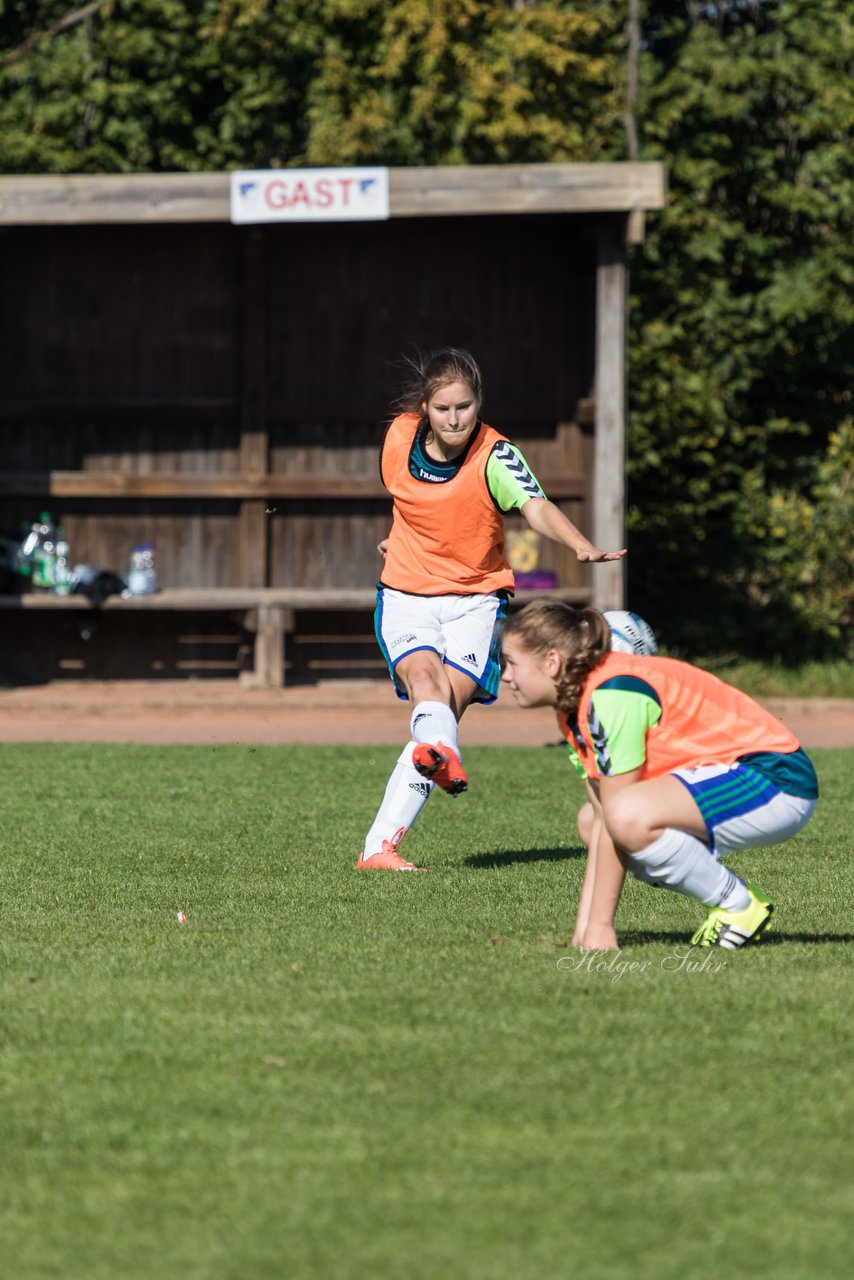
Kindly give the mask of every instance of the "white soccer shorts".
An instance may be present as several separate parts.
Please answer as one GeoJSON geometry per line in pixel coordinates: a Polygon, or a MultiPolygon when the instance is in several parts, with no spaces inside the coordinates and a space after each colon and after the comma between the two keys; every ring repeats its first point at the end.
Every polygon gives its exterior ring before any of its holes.
{"type": "Polygon", "coordinates": [[[402,592],[379,585],[374,620],[377,639],[388,666],[398,697],[407,700],[406,692],[394,670],[401,659],[418,650],[429,650],[437,653],[444,663],[461,671],[475,681],[480,688],[471,701],[489,704],[496,700],[500,679],[500,638],[501,624],[506,614],[506,599],[502,594],[421,596],[402,592]]]}
{"type": "Polygon", "coordinates": [[[744,765],[736,763],[732,765],[711,765],[677,769],[672,772],[687,788],[700,809],[707,828],[711,852],[717,857],[740,850],[782,843],[799,832],[812,815],[817,801],[784,793],[760,773],[744,765]]]}

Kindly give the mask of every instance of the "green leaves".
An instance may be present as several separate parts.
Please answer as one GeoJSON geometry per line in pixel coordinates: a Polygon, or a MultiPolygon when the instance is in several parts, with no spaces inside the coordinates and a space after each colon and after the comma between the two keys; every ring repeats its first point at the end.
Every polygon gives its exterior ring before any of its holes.
{"type": "MultiPolygon", "coordinates": [[[[397,0],[194,0],[111,0],[101,10],[61,32],[45,36],[0,72],[0,162],[5,172],[81,172],[374,163],[392,165],[577,160],[621,154],[622,5],[510,5],[492,0],[397,0]]],[[[35,14],[22,0],[12,0],[2,45],[11,51],[67,14],[66,3],[44,3],[35,14]]]]}
{"type": "Polygon", "coordinates": [[[766,643],[770,644],[774,630],[793,610],[797,612],[801,654],[810,657],[842,649],[845,631],[851,624],[851,584],[854,579],[854,554],[849,533],[854,525],[854,487],[851,482],[854,465],[854,420],[849,417],[831,435],[826,453],[817,466],[815,481],[807,492],[778,488],[767,491],[762,473],[750,470],[742,479],[742,499],[735,509],[734,528],[744,543],[745,553],[733,574],[733,583],[748,601],[759,606],[766,643]]]}
{"type": "Polygon", "coordinates": [[[806,643],[814,652],[841,653],[844,640],[837,624],[846,607],[837,581],[832,607],[819,583],[828,580],[828,567],[809,569],[827,512],[801,495],[818,485],[829,450],[851,408],[845,393],[852,383],[852,245],[850,233],[854,172],[846,134],[854,117],[854,91],[850,80],[851,30],[842,3],[813,4],[784,0],[763,6],[731,4],[715,6],[724,19],[719,26],[676,5],[651,3],[641,109],[648,154],[668,161],[671,198],[662,217],[650,220],[648,239],[632,264],[630,482],[633,607],[667,620],[673,639],[695,651],[715,646],[796,658],[806,643]]]}

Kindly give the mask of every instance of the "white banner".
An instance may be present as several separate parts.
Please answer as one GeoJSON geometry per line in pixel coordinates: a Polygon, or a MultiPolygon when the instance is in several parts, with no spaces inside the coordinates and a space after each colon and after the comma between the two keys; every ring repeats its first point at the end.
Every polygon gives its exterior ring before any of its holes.
{"type": "Polygon", "coordinates": [[[380,220],[389,218],[389,197],[388,168],[362,168],[287,169],[252,171],[235,171],[231,173],[231,222],[237,224],[277,222],[380,220]]]}

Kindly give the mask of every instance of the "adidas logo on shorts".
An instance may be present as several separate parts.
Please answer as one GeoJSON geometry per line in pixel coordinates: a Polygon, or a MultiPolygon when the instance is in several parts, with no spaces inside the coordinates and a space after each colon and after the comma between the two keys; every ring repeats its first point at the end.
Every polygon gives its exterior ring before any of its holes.
{"type": "Polygon", "coordinates": [[[477,658],[474,653],[463,655],[462,661],[470,665],[475,666],[477,665],[477,658]]]}

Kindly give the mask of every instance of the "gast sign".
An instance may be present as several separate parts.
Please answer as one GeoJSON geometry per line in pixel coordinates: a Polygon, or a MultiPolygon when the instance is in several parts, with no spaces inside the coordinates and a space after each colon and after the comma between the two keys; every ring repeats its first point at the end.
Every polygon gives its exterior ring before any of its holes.
{"type": "Polygon", "coordinates": [[[291,221],[383,220],[389,218],[388,169],[379,168],[343,168],[235,171],[231,173],[231,222],[236,224],[291,221]]]}

